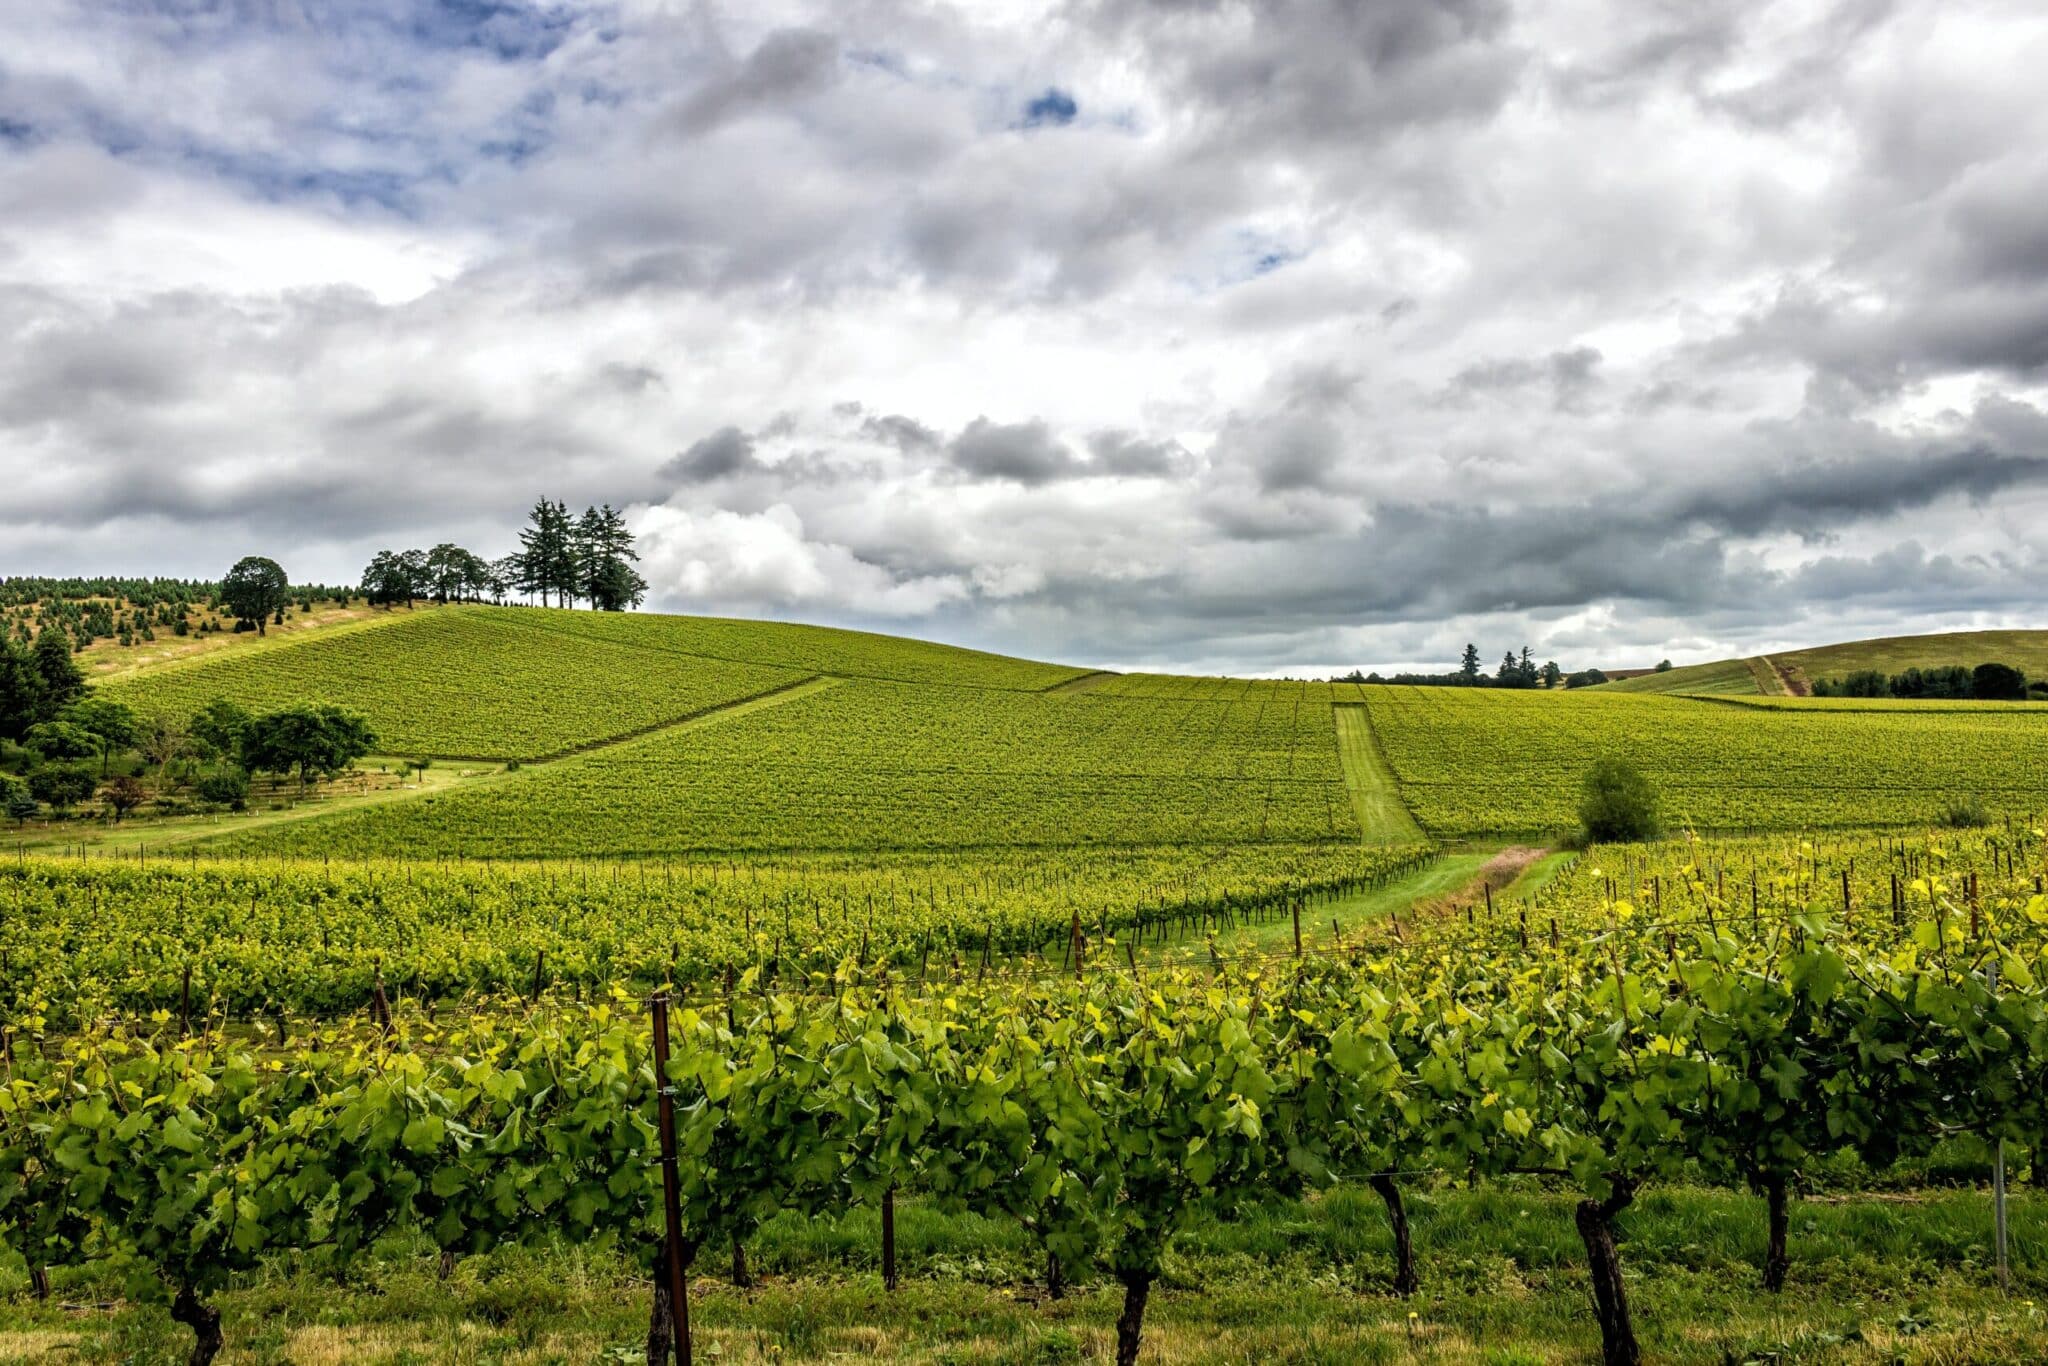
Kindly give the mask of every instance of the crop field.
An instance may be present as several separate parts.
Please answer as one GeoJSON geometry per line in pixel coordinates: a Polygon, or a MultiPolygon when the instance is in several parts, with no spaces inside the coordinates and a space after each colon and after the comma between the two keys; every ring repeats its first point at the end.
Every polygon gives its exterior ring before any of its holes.
{"type": "Polygon", "coordinates": [[[665,731],[481,789],[314,821],[253,836],[248,852],[550,857],[707,851],[1120,845],[1357,842],[1361,833],[1339,769],[1328,689],[1316,684],[1243,684],[1186,695],[1130,698],[1098,690],[1067,694],[945,688],[854,679],[789,695],[787,703],[665,731]]]}
{"type": "Polygon", "coordinates": [[[1595,759],[1612,754],[1632,761],[1661,793],[1666,821],[1707,830],[1860,828],[1932,822],[1948,802],[1973,794],[1997,809],[2021,812],[2048,810],[2048,709],[1897,710],[1777,708],[1654,696],[1524,693],[1445,688],[1366,686],[1357,689],[1409,808],[1425,830],[1437,835],[1563,830],[1573,824],[1578,781],[1595,759]]]}
{"type": "MultiPolygon", "coordinates": [[[[332,941],[382,935],[387,982],[552,925],[557,949],[612,917],[630,925],[676,890],[647,866],[593,887],[556,868],[18,862],[8,879],[75,930],[124,907],[141,994],[102,942],[79,957],[109,963],[117,980],[12,1002],[0,1221],[17,1279],[106,1304],[62,1330],[176,1346],[176,1319],[286,1360],[260,1291],[275,1284],[371,1341],[487,1336],[520,1310],[474,1297],[480,1280],[515,1294],[576,1268],[544,1358],[604,1358],[640,1332],[664,1219],[656,1093],[673,1088],[679,1215],[708,1340],[735,1360],[826,1360],[858,1341],[909,1359],[1013,1360],[957,1343],[971,1320],[1035,1342],[1061,1325],[1067,1352],[1202,1351],[1197,1323],[1270,1356],[1319,1340],[1340,1358],[1401,1359],[1421,1342],[1446,1360],[1574,1361],[1646,1345],[1660,1361],[1756,1360],[1793,1341],[1818,1362],[2040,1360],[2048,1326],[2020,1302],[2048,1285],[2040,1198],[2014,1193],[1999,1217],[1983,1184],[1996,1163],[2022,1182],[2048,1129],[2048,847],[2024,825],[1954,835],[1682,840],[1583,855],[1526,904],[1469,902],[1392,915],[1340,943],[1266,960],[1151,963],[1099,925],[1062,960],[908,962],[909,922],[890,921],[890,953],[849,952],[832,971],[784,972],[763,926],[666,1016],[658,1065],[637,973],[664,973],[659,928],[576,977],[323,1006],[274,1030],[183,1006],[143,1011],[215,943],[205,1001],[222,1002],[230,973],[277,992],[301,975],[344,997],[367,984],[322,971],[332,941]],[[736,1280],[768,1271],[757,1300],[719,1290],[728,1258],[736,1280]],[[842,1303],[844,1333],[804,1319],[803,1303],[842,1303]],[[152,940],[182,891],[186,938],[152,940]],[[1005,1291],[1012,1308],[993,1317],[976,1286],[1005,1291]],[[1897,1198],[1940,1177],[1948,1194],[1897,1198]]],[[[1024,898],[1024,926],[1175,876],[1170,853],[1048,871],[1029,858],[994,866],[978,893],[958,864],[929,925],[970,925],[975,896],[1024,898]]],[[[690,870],[687,891],[763,908],[810,890],[915,885],[938,870],[906,864],[790,871],[747,893],[739,865],[690,870]]],[[[1298,896],[1305,871],[1252,851],[1211,887],[1298,896]]],[[[13,1324],[56,1323],[31,1305],[13,1324]]]]}
{"type": "Polygon", "coordinates": [[[726,971],[768,964],[785,983],[852,959],[919,975],[986,958],[997,971],[1063,957],[1072,926],[1149,943],[1194,935],[1255,913],[1380,883],[1424,857],[1422,846],[1375,849],[1266,845],[1221,849],[870,859],[818,858],[761,863],[589,864],[338,862],[25,859],[0,866],[0,954],[13,970],[0,980],[0,1020],[16,1022],[32,1012],[56,1023],[185,1008],[201,1019],[331,1018],[361,1010],[380,978],[393,999],[434,1002],[530,993],[541,985],[581,996],[622,982],[644,993],[666,982],[716,986],[726,971]]]}
{"type": "Polygon", "coordinates": [[[804,673],[779,665],[662,656],[602,640],[571,636],[549,637],[517,625],[520,609],[454,608],[413,614],[263,650],[198,658],[109,683],[104,692],[148,715],[189,716],[214,698],[227,698],[255,711],[296,703],[332,703],[359,713],[370,722],[383,753],[488,759],[539,758],[681,719],[705,709],[797,682],[804,673]]]}

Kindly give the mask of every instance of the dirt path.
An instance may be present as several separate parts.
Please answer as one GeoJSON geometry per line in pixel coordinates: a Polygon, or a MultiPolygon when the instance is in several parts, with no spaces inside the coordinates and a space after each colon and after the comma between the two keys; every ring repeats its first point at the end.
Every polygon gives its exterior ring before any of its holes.
{"type": "Polygon", "coordinates": [[[1401,799],[1397,781],[1378,744],[1366,705],[1341,703],[1333,708],[1340,765],[1365,844],[1422,842],[1425,836],[1401,799]]]}
{"type": "Polygon", "coordinates": [[[1418,912],[1448,910],[1485,896],[1489,891],[1498,893],[1515,883],[1523,873],[1549,853],[1545,848],[1526,846],[1510,846],[1494,855],[1482,865],[1475,876],[1447,894],[1413,903],[1418,912]]]}

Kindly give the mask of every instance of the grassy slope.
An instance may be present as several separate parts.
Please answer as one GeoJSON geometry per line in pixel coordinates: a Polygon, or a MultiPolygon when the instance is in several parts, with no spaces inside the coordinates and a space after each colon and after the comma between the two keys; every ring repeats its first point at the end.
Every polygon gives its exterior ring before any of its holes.
{"type": "Polygon", "coordinates": [[[1685,693],[1708,694],[1753,693],[1758,692],[1758,683],[1746,661],[1735,659],[1702,664],[1677,667],[1663,673],[1653,673],[1597,685],[1596,691],[1632,693],[1685,693]]]}
{"type": "MultiPolygon", "coordinates": [[[[1993,630],[1878,638],[1778,653],[1769,657],[1805,683],[1868,668],[1894,674],[1910,667],[1928,667],[1996,661],[2012,664],[2031,677],[2048,677],[2048,630],[1993,630]]],[[[1685,667],[1602,685],[1598,691],[1715,694],[1777,692],[1759,659],[1735,659],[1685,667]]]]}

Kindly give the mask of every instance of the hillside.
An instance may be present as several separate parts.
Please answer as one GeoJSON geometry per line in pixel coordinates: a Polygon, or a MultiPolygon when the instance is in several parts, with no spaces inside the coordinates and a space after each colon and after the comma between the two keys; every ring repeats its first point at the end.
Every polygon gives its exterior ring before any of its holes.
{"type": "Polygon", "coordinates": [[[1816,679],[1843,676],[1866,668],[1893,674],[1908,669],[1994,661],[2011,664],[2032,678],[2048,677],[2048,630],[1998,630],[1944,633],[1868,639],[1742,659],[1725,660],[1617,679],[1591,691],[1707,695],[1804,693],[1816,679]]]}
{"type": "Polygon", "coordinates": [[[420,612],[387,612],[363,622],[264,646],[182,660],[107,680],[104,691],[147,715],[188,716],[218,697],[260,710],[297,702],[338,704],[365,715],[376,732],[380,752],[441,758],[536,760],[635,735],[823,674],[904,682],[946,681],[957,686],[1031,690],[1055,685],[1083,671],[923,642],[823,627],[644,614],[614,615],[548,609],[459,606],[420,612]]]}

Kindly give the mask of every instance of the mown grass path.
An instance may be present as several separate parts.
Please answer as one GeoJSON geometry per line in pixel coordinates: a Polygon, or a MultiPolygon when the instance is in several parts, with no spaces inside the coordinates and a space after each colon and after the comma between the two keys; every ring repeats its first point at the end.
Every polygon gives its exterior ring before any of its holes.
{"type": "Polygon", "coordinates": [[[1406,843],[1423,841],[1425,836],[1403,802],[1396,779],[1379,746],[1366,706],[1341,704],[1334,707],[1336,737],[1342,770],[1365,843],[1406,843]]]}

